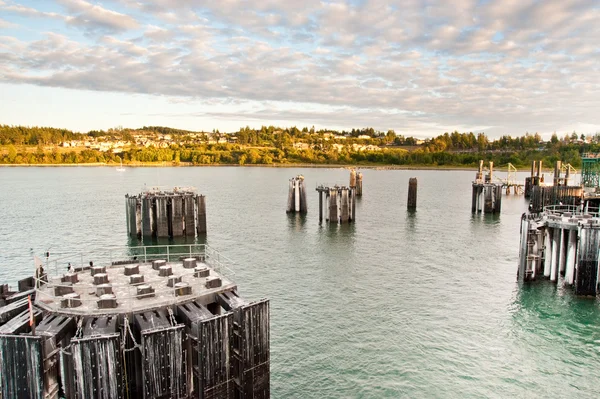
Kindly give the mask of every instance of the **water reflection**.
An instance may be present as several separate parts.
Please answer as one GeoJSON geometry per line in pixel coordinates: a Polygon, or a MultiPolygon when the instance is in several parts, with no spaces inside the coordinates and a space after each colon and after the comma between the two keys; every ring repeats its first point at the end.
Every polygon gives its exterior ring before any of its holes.
{"type": "Polygon", "coordinates": [[[471,216],[471,224],[476,224],[491,225],[495,225],[500,224],[500,214],[492,214],[472,213],[471,216]]]}
{"type": "Polygon", "coordinates": [[[409,209],[406,211],[405,224],[405,228],[408,233],[416,232],[415,231],[415,227],[417,219],[417,213],[416,209],[409,209]]]}
{"type": "Polygon", "coordinates": [[[557,284],[549,281],[536,281],[529,283],[519,283],[517,287],[514,300],[510,308],[513,322],[518,331],[534,333],[539,336],[573,335],[581,339],[600,339],[600,310],[598,298],[579,297],[574,295],[571,288],[561,286],[561,281],[557,284]]]}
{"type": "Polygon", "coordinates": [[[306,214],[298,213],[287,213],[288,224],[289,228],[293,231],[300,232],[304,230],[305,224],[307,219],[306,214]]]}

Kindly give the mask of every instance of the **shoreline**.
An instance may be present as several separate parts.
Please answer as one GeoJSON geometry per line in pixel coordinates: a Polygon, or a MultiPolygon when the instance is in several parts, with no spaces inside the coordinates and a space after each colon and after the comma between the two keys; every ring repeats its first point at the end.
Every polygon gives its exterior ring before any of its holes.
{"type": "MultiPolygon", "coordinates": [[[[137,163],[135,164],[123,164],[123,168],[143,168],[166,167],[240,167],[263,168],[309,168],[352,169],[391,170],[429,170],[452,171],[461,171],[477,169],[477,167],[471,166],[450,166],[428,165],[367,165],[345,164],[247,164],[243,165],[229,164],[219,164],[197,165],[179,163],[179,165],[159,163],[137,163]]],[[[120,166],[119,164],[96,163],[81,163],[79,164],[0,164],[0,167],[13,168],[27,168],[38,167],[47,168],[56,167],[60,168],[65,167],[103,167],[116,168],[120,166]]]]}

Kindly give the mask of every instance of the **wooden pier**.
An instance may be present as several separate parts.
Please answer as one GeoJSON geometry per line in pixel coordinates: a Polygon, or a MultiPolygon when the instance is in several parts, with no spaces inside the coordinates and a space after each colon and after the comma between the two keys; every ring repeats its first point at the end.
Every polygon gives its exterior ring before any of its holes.
{"type": "Polygon", "coordinates": [[[306,190],[304,176],[299,175],[289,180],[289,189],[287,207],[287,213],[298,213],[307,214],[307,205],[306,190]]]}
{"type": "Polygon", "coordinates": [[[493,175],[493,162],[489,162],[489,168],[488,173],[484,177],[483,165],[483,161],[480,161],[478,172],[476,173],[476,177],[472,184],[472,213],[498,214],[501,212],[502,190],[502,185],[492,183],[493,175]]]}
{"type": "Polygon", "coordinates": [[[600,240],[600,214],[596,211],[585,210],[578,206],[564,205],[546,206],[541,214],[523,214],[521,222],[521,233],[518,277],[519,281],[532,281],[540,279],[548,279],[556,284],[560,281],[567,286],[572,286],[576,295],[594,296],[598,294],[599,271],[598,267],[600,240]]]}
{"type": "Polygon", "coordinates": [[[319,194],[319,224],[324,220],[330,223],[349,223],[355,221],[355,205],[356,201],[355,190],[351,188],[343,186],[338,186],[330,187],[321,185],[316,188],[316,190],[319,194]]]}
{"type": "Polygon", "coordinates": [[[16,293],[9,290],[7,286],[0,286],[0,296],[4,305],[0,307],[0,397],[46,399],[60,398],[268,398],[270,394],[270,351],[269,300],[251,302],[239,297],[224,256],[205,245],[192,246],[136,247],[104,253],[94,252],[94,266],[78,264],[73,272],[48,274],[48,270],[60,270],[69,260],[74,266],[81,255],[66,256],[49,262],[44,273],[35,278],[33,290],[16,293]],[[24,292],[34,296],[35,301],[31,310],[24,292]]]}
{"type": "Polygon", "coordinates": [[[204,195],[197,195],[193,188],[176,188],[170,191],[149,190],[133,196],[126,195],[126,216],[129,235],[140,237],[172,237],[193,236],[206,233],[206,204],[204,195]]]}

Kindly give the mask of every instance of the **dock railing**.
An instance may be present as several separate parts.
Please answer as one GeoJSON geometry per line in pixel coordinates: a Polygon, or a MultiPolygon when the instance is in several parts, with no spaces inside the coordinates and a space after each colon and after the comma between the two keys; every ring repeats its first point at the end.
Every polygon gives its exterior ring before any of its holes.
{"type": "Polygon", "coordinates": [[[586,207],[571,205],[552,205],[544,207],[544,211],[550,214],[559,215],[561,216],[566,213],[569,213],[574,216],[581,215],[590,215],[593,217],[600,217],[600,209],[597,207],[586,207]]]}

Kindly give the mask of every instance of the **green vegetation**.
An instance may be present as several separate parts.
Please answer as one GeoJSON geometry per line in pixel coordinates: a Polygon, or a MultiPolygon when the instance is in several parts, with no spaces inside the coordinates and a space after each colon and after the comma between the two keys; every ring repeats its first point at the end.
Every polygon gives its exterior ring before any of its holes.
{"type": "Polygon", "coordinates": [[[136,129],[117,128],[106,131],[91,131],[84,134],[62,129],[0,125],[0,164],[63,164],[116,163],[135,164],[158,163],[193,165],[232,164],[240,165],[261,164],[299,164],[374,165],[474,167],[481,158],[501,166],[511,163],[517,167],[528,167],[532,160],[543,160],[547,166],[558,160],[569,163],[576,168],[581,165],[581,154],[587,152],[600,152],[600,136],[587,137],[573,133],[560,139],[554,134],[549,142],[543,142],[538,134],[515,137],[505,136],[491,141],[484,133],[448,133],[423,141],[397,134],[393,131],[381,132],[368,128],[348,131],[318,130],[311,128],[280,128],[272,126],[255,129],[245,127],[234,133],[226,134],[218,132],[197,132],[153,126],[136,129]]]}

